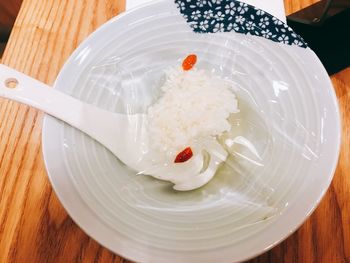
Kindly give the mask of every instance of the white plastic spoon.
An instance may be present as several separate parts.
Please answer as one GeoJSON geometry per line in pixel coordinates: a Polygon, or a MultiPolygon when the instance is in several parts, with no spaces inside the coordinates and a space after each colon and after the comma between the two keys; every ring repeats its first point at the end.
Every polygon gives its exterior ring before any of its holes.
{"type": "MultiPolygon", "coordinates": [[[[175,170],[171,166],[160,169],[155,167],[150,167],[150,165],[144,157],[149,147],[148,143],[147,118],[146,114],[135,114],[129,115],[110,112],[85,103],[81,101],[54,89],[45,84],[26,75],[4,65],[0,64],[0,97],[7,98],[33,107],[45,112],[50,115],[57,118],[82,131],[103,145],[108,149],[124,163],[133,169],[141,173],[145,172],[150,175],[162,180],[167,180],[174,183],[174,189],[184,191],[199,188],[211,180],[221,162],[225,161],[227,154],[218,143],[209,147],[208,152],[211,156],[208,168],[202,171],[203,161],[191,162],[191,168],[193,173],[189,174],[188,166],[175,170]],[[174,175],[174,170],[179,173],[174,175]]],[[[198,158],[204,158],[201,154],[198,158]]]]}

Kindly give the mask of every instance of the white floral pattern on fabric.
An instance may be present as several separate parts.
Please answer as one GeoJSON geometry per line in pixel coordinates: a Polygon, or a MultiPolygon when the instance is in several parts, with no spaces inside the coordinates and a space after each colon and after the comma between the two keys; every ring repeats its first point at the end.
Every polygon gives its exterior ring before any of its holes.
{"type": "Polygon", "coordinates": [[[218,12],[217,13],[214,17],[215,17],[217,21],[223,21],[225,18],[225,14],[220,11],[218,12]]]}
{"type": "Polygon", "coordinates": [[[265,14],[265,12],[263,10],[259,9],[258,11],[257,9],[256,15],[260,16],[264,16],[265,14]]]}
{"type": "Polygon", "coordinates": [[[254,29],[256,26],[254,22],[253,21],[249,21],[244,25],[246,25],[246,29],[250,31],[254,29]]]}
{"type": "Polygon", "coordinates": [[[214,15],[212,10],[206,10],[205,12],[204,10],[203,17],[207,20],[211,19],[214,15]]]}
{"type": "Polygon", "coordinates": [[[194,20],[198,20],[202,15],[200,11],[198,10],[194,11],[193,11],[191,15],[191,18],[194,20]]]}
{"type": "Polygon", "coordinates": [[[220,3],[224,0],[212,0],[210,1],[214,4],[222,4],[220,3]]]}
{"type": "Polygon", "coordinates": [[[240,15],[236,17],[235,22],[239,24],[243,25],[245,21],[245,18],[242,16],[240,15]]]}
{"type": "Polygon", "coordinates": [[[248,10],[248,5],[244,3],[239,3],[239,6],[237,7],[237,11],[239,14],[243,14],[247,12],[248,10]]]}
{"type": "Polygon", "coordinates": [[[177,8],[181,10],[182,11],[186,10],[185,9],[185,3],[180,1],[178,1],[177,3],[176,1],[177,7],[177,8]]]}
{"type": "Polygon", "coordinates": [[[228,4],[225,7],[225,14],[228,14],[232,16],[236,13],[237,9],[234,3],[232,2],[228,4]]]}
{"type": "Polygon", "coordinates": [[[235,22],[233,25],[233,28],[235,31],[239,30],[239,24],[238,26],[235,22]]]}
{"type": "Polygon", "coordinates": [[[272,20],[275,25],[283,25],[283,22],[277,18],[276,17],[272,17],[272,20]]]}
{"type": "Polygon", "coordinates": [[[200,7],[202,7],[206,5],[207,3],[207,1],[205,0],[197,0],[195,1],[197,6],[200,7]]]}
{"type": "Polygon", "coordinates": [[[234,31],[240,33],[253,35],[263,37],[271,40],[275,42],[279,42],[290,45],[295,45],[306,49],[307,45],[302,38],[295,33],[283,22],[262,10],[247,4],[234,0],[174,0],[179,10],[195,33],[206,33],[227,32],[234,31]]]}
{"type": "Polygon", "coordinates": [[[190,27],[195,30],[199,28],[198,24],[196,23],[190,23],[190,27]]]}
{"type": "Polygon", "coordinates": [[[266,38],[270,38],[272,35],[272,34],[267,28],[266,30],[262,30],[261,32],[262,36],[266,38]]]}
{"type": "Polygon", "coordinates": [[[219,32],[224,32],[224,24],[222,23],[216,23],[213,30],[214,33],[219,32]]]}
{"type": "Polygon", "coordinates": [[[296,38],[293,42],[293,44],[299,46],[303,46],[304,43],[297,39],[296,38]]]}
{"type": "Polygon", "coordinates": [[[266,16],[261,18],[260,17],[260,21],[258,25],[263,29],[267,28],[270,22],[270,19],[266,16]]]}
{"type": "Polygon", "coordinates": [[[287,35],[283,34],[279,36],[278,39],[280,42],[287,44],[289,40],[289,37],[287,35]]]}
{"type": "Polygon", "coordinates": [[[200,21],[199,28],[204,31],[206,31],[208,29],[209,25],[207,20],[203,20],[205,21],[200,21]]]}

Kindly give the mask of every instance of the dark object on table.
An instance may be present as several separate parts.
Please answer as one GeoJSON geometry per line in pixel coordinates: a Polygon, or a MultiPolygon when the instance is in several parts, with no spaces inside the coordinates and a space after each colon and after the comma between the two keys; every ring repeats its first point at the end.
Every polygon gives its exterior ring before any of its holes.
{"type": "Polygon", "coordinates": [[[287,24],[293,28],[295,32],[302,36],[308,44],[316,53],[322,62],[329,74],[333,74],[349,66],[350,66],[350,0],[322,0],[287,17],[287,24]]]}
{"type": "Polygon", "coordinates": [[[6,43],[10,34],[10,30],[7,28],[1,27],[1,24],[0,27],[0,59],[1,59],[3,51],[4,51],[6,43]]]}
{"type": "Polygon", "coordinates": [[[10,34],[10,28],[3,27],[2,28],[0,24],[0,43],[2,42],[6,42],[10,34]]]}
{"type": "Polygon", "coordinates": [[[10,34],[11,30],[16,18],[22,2],[22,0],[0,0],[0,57],[1,59],[2,52],[5,46],[10,34]]]}

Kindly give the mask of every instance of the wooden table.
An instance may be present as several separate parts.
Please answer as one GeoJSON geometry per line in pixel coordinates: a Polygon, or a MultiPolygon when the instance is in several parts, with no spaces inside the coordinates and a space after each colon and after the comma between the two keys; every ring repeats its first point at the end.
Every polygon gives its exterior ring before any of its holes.
{"type": "MultiPolygon", "coordinates": [[[[123,262],[124,260],[101,246],[82,232],[66,213],[52,190],[47,178],[41,152],[41,131],[43,114],[33,109],[0,98],[0,262],[123,262]]],[[[53,83],[61,67],[69,55],[86,36],[105,21],[124,10],[124,0],[47,0],[43,1],[24,0],[2,60],[6,64],[49,84],[53,83]]],[[[332,76],[342,113],[343,139],[339,164],[332,184],[323,200],[317,209],[298,231],[281,244],[250,262],[350,262],[350,68],[332,76]]],[[[311,3],[314,0],[285,0],[287,13],[293,12],[311,3]]]]}

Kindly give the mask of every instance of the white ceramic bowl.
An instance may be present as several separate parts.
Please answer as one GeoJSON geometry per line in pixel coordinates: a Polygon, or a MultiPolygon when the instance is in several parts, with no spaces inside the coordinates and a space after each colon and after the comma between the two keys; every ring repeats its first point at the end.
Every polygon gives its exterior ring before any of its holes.
{"type": "Polygon", "coordinates": [[[195,34],[180,14],[173,2],[164,0],[151,3],[121,15],[106,23],[83,42],[67,61],[60,73],[55,84],[55,88],[108,110],[122,112],[131,106],[134,111],[144,111],[153,102],[166,67],[180,63],[181,59],[189,53],[196,53],[199,59],[198,67],[207,69],[232,81],[240,104],[241,114],[237,121],[237,129],[254,143],[262,157],[260,165],[253,165],[242,158],[236,157],[235,172],[218,174],[209,184],[198,190],[184,193],[173,191],[170,184],[146,177],[136,175],[103,147],[79,131],[51,117],[45,117],[43,129],[43,150],[46,167],[53,187],[63,205],[75,222],[89,235],[103,245],[121,256],[137,261],[148,262],[224,262],[240,261],[252,257],[269,249],[295,231],[316,207],[330,184],[338,159],[340,139],[340,123],[336,97],[327,74],[317,57],[310,49],[274,42],[261,37],[237,33],[195,34]]]}

